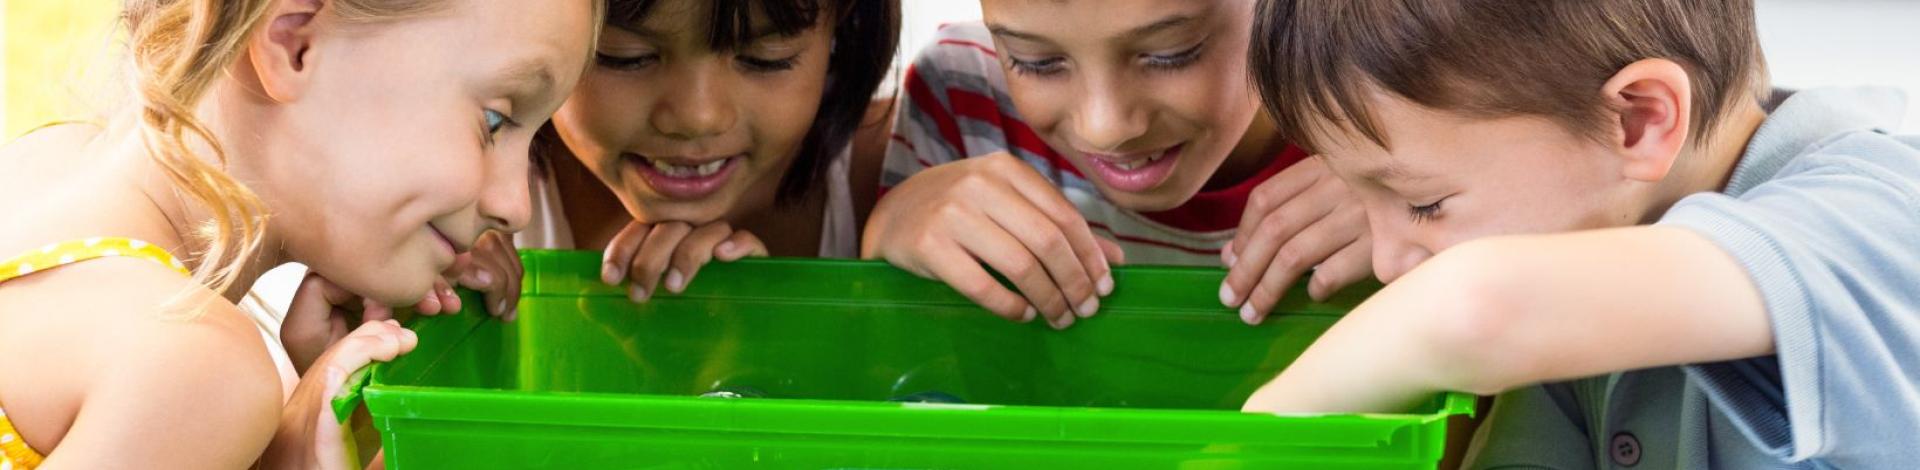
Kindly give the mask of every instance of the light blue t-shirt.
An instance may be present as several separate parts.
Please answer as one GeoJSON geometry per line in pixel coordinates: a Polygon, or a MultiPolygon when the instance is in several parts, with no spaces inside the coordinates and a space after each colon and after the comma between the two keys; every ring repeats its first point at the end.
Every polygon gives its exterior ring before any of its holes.
{"type": "Polygon", "coordinates": [[[1499,396],[1469,456],[1470,468],[1920,468],[1920,136],[1891,136],[1906,101],[1898,92],[1880,89],[1825,89],[1775,94],[1768,117],[1751,140],[1724,193],[1697,194],[1679,201],[1658,224],[1696,230],[1738,260],[1760,291],[1773,326],[1777,354],[1761,358],[1644,370],[1520,389],[1499,396]]]}

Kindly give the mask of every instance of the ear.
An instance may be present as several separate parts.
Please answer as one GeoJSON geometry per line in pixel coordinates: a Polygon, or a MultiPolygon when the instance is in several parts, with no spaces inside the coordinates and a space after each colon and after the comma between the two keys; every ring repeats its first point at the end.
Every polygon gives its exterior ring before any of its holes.
{"type": "Polygon", "coordinates": [[[1662,59],[1645,59],[1625,66],[1602,86],[1603,99],[1613,111],[1620,127],[1614,149],[1623,160],[1622,175],[1638,181],[1657,182],[1667,176],[1690,136],[1691,98],[1691,84],[1686,69],[1673,61],[1662,59]]]}
{"type": "Polygon", "coordinates": [[[286,102],[297,100],[306,89],[312,76],[310,58],[315,35],[315,20],[324,5],[325,0],[277,0],[271,6],[260,33],[251,38],[248,48],[248,57],[264,92],[275,101],[286,102]]]}

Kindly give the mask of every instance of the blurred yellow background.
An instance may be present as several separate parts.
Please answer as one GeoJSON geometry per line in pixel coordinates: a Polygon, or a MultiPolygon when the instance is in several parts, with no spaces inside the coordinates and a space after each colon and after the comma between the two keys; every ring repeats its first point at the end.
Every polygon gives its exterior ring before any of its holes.
{"type": "Polygon", "coordinates": [[[10,140],[35,127],[59,120],[92,119],[100,112],[99,106],[110,101],[99,93],[119,90],[97,86],[111,70],[102,64],[110,64],[118,54],[117,19],[121,2],[117,0],[5,0],[0,6],[0,51],[5,59],[0,63],[0,105],[5,111],[0,117],[0,142],[10,140]]]}

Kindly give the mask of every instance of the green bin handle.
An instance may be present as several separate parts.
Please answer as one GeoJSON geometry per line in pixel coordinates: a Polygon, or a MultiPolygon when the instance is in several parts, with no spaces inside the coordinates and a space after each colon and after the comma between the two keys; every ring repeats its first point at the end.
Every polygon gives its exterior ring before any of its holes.
{"type": "Polygon", "coordinates": [[[339,422],[345,424],[354,411],[363,404],[363,390],[370,380],[374,364],[356,370],[353,374],[349,375],[339,394],[332,399],[331,405],[339,422]]]}

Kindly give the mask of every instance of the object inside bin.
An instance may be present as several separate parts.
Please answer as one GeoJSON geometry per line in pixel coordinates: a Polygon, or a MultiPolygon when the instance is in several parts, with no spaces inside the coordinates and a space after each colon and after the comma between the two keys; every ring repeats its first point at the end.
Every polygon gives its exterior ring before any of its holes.
{"type": "Polygon", "coordinates": [[[966,404],[966,401],[953,395],[940,391],[926,391],[908,395],[896,397],[889,399],[889,402],[914,403],[966,404]]]}
{"type": "Polygon", "coordinates": [[[704,398],[722,398],[729,399],[752,398],[767,398],[766,394],[757,389],[750,387],[723,387],[699,395],[704,398]]]}

